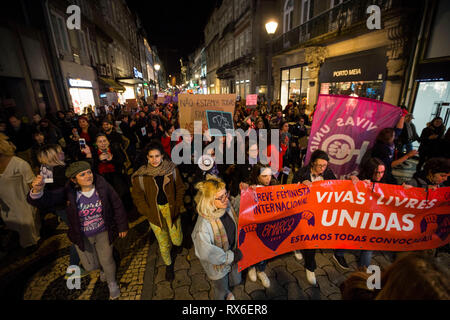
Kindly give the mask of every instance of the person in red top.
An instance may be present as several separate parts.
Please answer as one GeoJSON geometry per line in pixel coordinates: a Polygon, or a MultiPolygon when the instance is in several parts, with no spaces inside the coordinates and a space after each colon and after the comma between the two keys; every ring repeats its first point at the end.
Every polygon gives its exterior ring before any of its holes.
{"type": "Polygon", "coordinates": [[[106,135],[102,133],[97,135],[95,142],[96,144],[96,148],[85,148],[86,159],[93,164],[94,170],[105,178],[107,182],[111,184],[122,200],[127,211],[130,211],[133,207],[131,196],[129,189],[130,184],[124,172],[123,174],[126,157],[120,146],[111,144],[106,135]]]}
{"type": "Polygon", "coordinates": [[[271,139],[271,134],[268,134],[267,137],[268,141],[267,142],[267,156],[269,163],[276,178],[280,175],[283,169],[283,159],[286,153],[288,148],[287,145],[288,142],[284,141],[280,141],[278,149],[272,142],[271,139]]]}
{"type": "Polygon", "coordinates": [[[171,140],[172,133],[174,132],[175,128],[173,124],[166,124],[164,129],[164,133],[162,137],[161,138],[161,143],[163,146],[165,152],[170,158],[171,156],[171,152],[174,145],[171,140]]]}
{"type": "Polygon", "coordinates": [[[90,146],[93,146],[93,144],[98,133],[98,129],[94,126],[90,124],[87,117],[83,116],[79,117],[78,122],[80,128],[79,133],[79,138],[85,139],[87,144],[90,146]]]}

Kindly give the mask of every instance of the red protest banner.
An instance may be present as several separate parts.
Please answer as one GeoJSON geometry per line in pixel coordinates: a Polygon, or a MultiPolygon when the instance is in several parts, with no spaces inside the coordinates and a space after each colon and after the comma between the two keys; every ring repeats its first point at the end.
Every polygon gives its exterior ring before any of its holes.
{"type": "Polygon", "coordinates": [[[432,249],[449,243],[450,215],[450,188],[442,188],[426,193],[424,189],[419,188],[405,189],[401,186],[378,184],[368,186],[363,181],[355,185],[350,181],[322,181],[313,183],[310,188],[300,184],[256,188],[243,191],[241,195],[239,221],[239,247],[243,254],[243,258],[239,263],[239,269],[242,270],[259,262],[287,252],[302,249],[340,249],[404,251],[432,249]]]}

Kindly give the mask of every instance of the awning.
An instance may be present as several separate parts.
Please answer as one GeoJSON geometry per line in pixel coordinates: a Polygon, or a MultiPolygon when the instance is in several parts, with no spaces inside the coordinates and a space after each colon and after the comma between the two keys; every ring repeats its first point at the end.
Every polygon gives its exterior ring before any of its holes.
{"type": "Polygon", "coordinates": [[[143,79],[135,78],[117,78],[116,80],[122,83],[129,84],[129,85],[142,84],[144,83],[143,79]]]}
{"type": "Polygon", "coordinates": [[[423,63],[419,64],[416,79],[416,81],[422,82],[439,81],[450,81],[450,61],[440,61],[442,62],[437,62],[423,63]]]}
{"type": "Polygon", "coordinates": [[[323,65],[320,69],[319,76],[319,81],[323,83],[351,82],[356,81],[368,81],[385,80],[387,71],[387,64],[386,49],[381,48],[379,49],[372,50],[326,59],[323,65]]]}
{"type": "Polygon", "coordinates": [[[123,92],[127,89],[125,87],[112,79],[109,78],[99,77],[99,79],[102,85],[107,88],[110,89],[110,88],[118,92],[123,92]]]}

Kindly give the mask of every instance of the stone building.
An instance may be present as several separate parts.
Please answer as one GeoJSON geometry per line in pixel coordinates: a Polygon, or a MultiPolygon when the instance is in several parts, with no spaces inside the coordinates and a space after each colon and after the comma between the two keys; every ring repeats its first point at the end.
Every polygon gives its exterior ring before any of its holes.
{"type": "Polygon", "coordinates": [[[279,26],[273,45],[274,54],[273,59],[274,97],[280,100],[283,107],[287,104],[289,99],[307,104],[311,110],[317,100],[319,94],[334,94],[351,95],[376,99],[396,105],[402,103],[402,94],[405,79],[414,49],[414,40],[418,33],[420,25],[410,21],[421,21],[423,2],[415,1],[383,0],[333,0],[329,1],[315,0],[278,0],[275,14],[278,18],[279,26]],[[368,20],[376,15],[379,8],[380,29],[369,29],[368,20]]]}

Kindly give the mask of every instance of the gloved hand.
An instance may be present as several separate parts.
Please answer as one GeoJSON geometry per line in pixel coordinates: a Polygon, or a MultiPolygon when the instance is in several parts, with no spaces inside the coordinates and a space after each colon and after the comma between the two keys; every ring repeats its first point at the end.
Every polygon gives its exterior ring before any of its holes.
{"type": "Polygon", "coordinates": [[[234,256],[233,264],[234,263],[236,263],[240,261],[241,259],[242,261],[243,256],[241,251],[239,251],[241,250],[237,248],[233,250],[234,256]]]}

